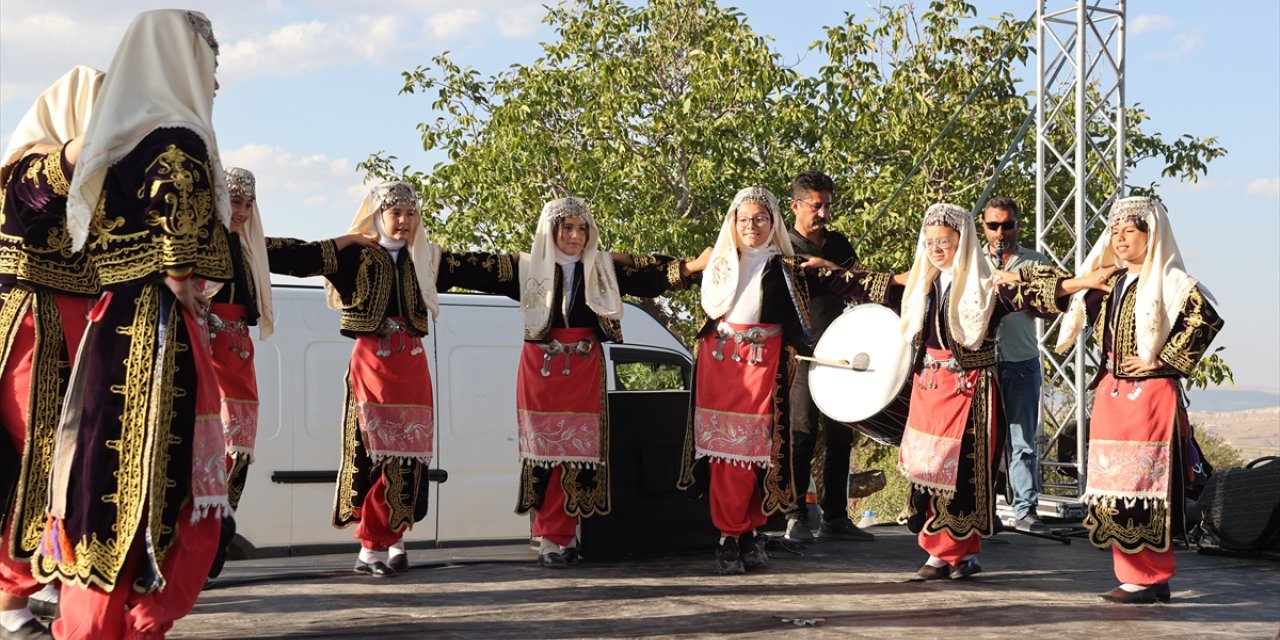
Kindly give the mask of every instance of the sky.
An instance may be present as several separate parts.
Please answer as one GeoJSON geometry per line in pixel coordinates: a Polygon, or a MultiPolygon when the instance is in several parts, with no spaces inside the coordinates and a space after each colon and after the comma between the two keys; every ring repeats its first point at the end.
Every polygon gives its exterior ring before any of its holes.
{"type": "MultiPolygon", "coordinates": [[[[215,125],[224,163],[251,169],[258,177],[258,197],[268,235],[320,238],[344,233],[364,194],[363,179],[354,166],[373,152],[384,151],[417,168],[425,170],[442,158],[422,151],[416,124],[433,119],[428,96],[400,96],[401,74],[443,52],[488,76],[513,64],[534,62],[551,33],[542,22],[542,3],[519,0],[192,0],[186,6],[209,15],[221,46],[215,125]]],[[[1226,326],[1216,341],[1242,389],[1280,392],[1280,38],[1280,4],[1272,0],[1241,0],[1227,4],[1187,0],[1129,0],[1125,100],[1141,106],[1152,116],[1147,131],[1159,131],[1169,140],[1183,134],[1217,137],[1229,154],[1211,163],[1207,177],[1194,184],[1159,177],[1160,167],[1149,161],[1128,176],[1130,185],[1158,181],[1188,270],[1215,295],[1226,326]]],[[[76,63],[107,69],[120,36],[136,12],[172,6],[169,2],[137,0],[4,0],[0,7],[0,145],[4,145],[36,94],[76,63]]],[[[812,0],[734,2],[757,32],[769,35],[784,61],[804,69],[820,62],[808,45],[822,34],[821,26],[841,23],[845,11],[868,17],[875,2],[812,0]]],[[[1020,18],[1030,15],[1036,4],[1025,0],[971,0],[982,19],[1008,10],[1020,18]]],[[[1071,7],[1070,0],[1051,0],[1050,8],[1071,7]]]]}

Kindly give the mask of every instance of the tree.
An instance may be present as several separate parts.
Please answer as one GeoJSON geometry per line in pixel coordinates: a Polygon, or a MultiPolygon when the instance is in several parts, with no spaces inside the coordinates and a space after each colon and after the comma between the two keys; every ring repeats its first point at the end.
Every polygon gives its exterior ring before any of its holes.
{"type": "MultiPolygon", "coordinates": [[[[375,177],[404,179],[418,187],[426,211],[446,214],[425,219],[426,228],[444,245],[512,252],[527,250],[538,212],[546,200],[567,195],[587,196],[602,229],[602,245],[612,250],[694,256],[714,240],[729,200],[740,187],[762,184],[784,198],[796,172],[817,169],[832,175],[838,186],[835,228],[861,242],[858,254],[872,269],[903,270],[911,263],[922,211],[938,200],[973,207],[1034,105],[1018,75],[1031,53],[1032,23],[1010,14],[979,22],[975,7],[961,0],[936,0],[920,11],[909,2],[875,7],[870,18],[848,13],[810,46],[825,62],[813,76],[787,66],[741,12],[709,0],[650,0],[640,7],[613,0],[581,0],[552,6],[543,20],[555,32],[538,59],[486,78],[443,54],[405,74],[401,94],[430,93],[437,118],[419,125],[424,149],[445,151],[447,158],[427,172],[396,166],[396,158],[375,153],[361,167],[375,177]],[[906,177],[932,146],[917,175],[906,177]]],[[[1135,106],[1126,114],[1129,167],[1150,159],[1164,163],[1163,176],[1195,181],[1223,151],[1212,137],[1180,136],[1169,143],[1161,134],[1143,131],[1147,113],[1135,106]]],[[[1026,203],[1034,201],[1034,141],[1028,138],[996,181],[996,192],[1026,203]]],[[[643,304],[690,344],[702,317],[695,294],[683,293],[643,304]]],[[[859,453],[893,477],[893,455],[875,450],[859,453]]],[[[1215,355],[1203,377],[1219,380],[1231,374],[1215,355]]],[[[897,495],[877,497],[885,504],[902,504],[897,495]]],[[[1133,191],[1155,193],[1155,183],[1133,191]]]]}
{"type": "MultiPolygon", "coordinates": [[[[602,228],[602,245],[613,250],[693,255],[713,242],[729,199],[740,187],[760,184],[785,197],[794,173],[819,168],[836,178],[840,211],[833,226],[862,241],[859,253],[872,268],[901,270],[909,264],[922,210],[937,200],[972,205],[991,177],[1017,129],[1034,107],[1015,75],[1031,53],[1029,24],[1007,13],[988,22],[975,21],[976,8],[960,0],[938,0],[919,12],[910,3],[878,8],[870,19],[847,13],[843,23],[829,27],[810,49],[827,60],[815,75],[804,75],[787,66],[737,9],[719,7],[714,0],[653,0],[637,8],[616,0],[587,0],[550,7],[544,20],[555,32],[537,60],[488,77],[453,62],[447,52],[403,75],[402,94],[431,93],[436,119],[418,125],[425,150],[443,150],[448,158],[427,172],[396,166],[396,158],[378,153],[361,164],[374,177],[405,179],[418,187],[426,210],[444,214],[424,220],[427,228],[444,245],[513,252],[528,249],[538,211],[545,200],[570,194],[587,197],[602,228]],[[912,181],[902,182],[927,147],[937,145],[912,181]],[[953,114],[957,119],[947,136],[937,137],[953,114]]],[[[1221,152],[1214,139],[1183,136],[1170,143],[1141,129],[1146,114],[1135,107],[1129,114],[1130,165],[1150,157],[1166,162],[1165,174],[1194,181],[1221,152]]],[[[998,191],[1027,203],[1033,200],[1034,146],[1028,142],[998,179],[998,191]]],[[[680,294],[648,307],[687,340],[700,320],[694,295],[680,294]]]]}

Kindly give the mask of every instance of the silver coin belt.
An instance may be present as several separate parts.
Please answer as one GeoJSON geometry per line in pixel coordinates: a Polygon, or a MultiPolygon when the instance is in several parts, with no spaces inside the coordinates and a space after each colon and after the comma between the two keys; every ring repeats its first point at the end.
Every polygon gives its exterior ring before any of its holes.
{"type": "Polygon", "coordinates": [[[376,331],[379,338],[379,347],[375,353],[379,357],[387,357],[391,355],[392,340],[394,337],[397,344],[396,352],[403,352],[407,342],[413,345],[410,354],[415,356],[423,353],[423,349],[410,333],[406,323],[389,317],[384,319],[376,331]]]}
{"type": "Polygon", "coordinates": [[[747,365],[755,365],[763,363],[763,359],[765,343],[768,338],[783,333],[780,326],[766,328],[754,327],[741,331],[733,331],[721,326],[717,330],[717,343],[712,352],[714,359],[722,361],[724,357],[724,347],[731,339],[735,344],[731,358],[736,362],[742,362],[738,347],[745,343],[751,344],[747,360],[747,365]]]}
{"type": "Polygon", "coordinates": [[[551,376],[550,368],[552,359],[558,355],[565,355],[565,360],[561,372],[562,377],[571,374],[571,356],[576,355],[585,357],[591,353],[596,342],[595,338],[589,337],[576,342],[568,343],[563,343],[555,339],[540,343],[533,343],[544,352],[543,365],[540,372],[541,376],[546,377],[551,376]]]}

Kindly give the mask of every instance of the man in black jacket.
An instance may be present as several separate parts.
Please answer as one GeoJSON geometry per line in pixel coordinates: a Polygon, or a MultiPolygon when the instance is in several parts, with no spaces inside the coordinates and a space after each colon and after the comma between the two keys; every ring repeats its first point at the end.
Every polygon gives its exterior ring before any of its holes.
{"type": "MultiPolygon", "coordinates": [[[[850,519],[847,512],[847,487],[853,430],[826,420],[814,403],[809,391],[807,362],[800,362],[790,396],[790,416],[792,432],[793,479],[798,501],[787,512],[786,538],[794,542],[811,542],[814,537],[809,521],[805,497],[810,481],[811,464],[819,431],[825,423],[827,436],[823,459],[823,490],[818,499],[821,515],[818,537],[862,541],[873,541],[874,535],[858,528],[850,519]]],[[[794,179],[791,194],[791,208],[795,215],[795,224],[788,234],[796,254],[818,256],[846,268],[853,267],[859,263],[850,242],[843,234],[826,228],[833,214],[834,183],[830,177],[820,172],[803,172],[794,179]]],[[[810,302],[810,321],[816,340],[843,311],[846,304],[839,297],[814,293],[810,302]]]]}

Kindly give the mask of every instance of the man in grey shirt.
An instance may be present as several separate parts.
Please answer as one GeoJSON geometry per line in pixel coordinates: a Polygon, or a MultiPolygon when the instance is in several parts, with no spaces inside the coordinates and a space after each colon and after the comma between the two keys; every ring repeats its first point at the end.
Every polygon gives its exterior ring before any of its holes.
{"type": "MultiPolygon", "coordinates": [[[[1008,438],[1010,449],[1008,476],[1012,497],[1012,507],[1018,529],[1035,533],[1049,533],[1048,527],[1042,523],[1037,513],[1039,474],[1035,439],[1040,429],[1039,411],[1042,376],[1034,320],[1025,313],[1015,313],[1004,318],[999,327],[997,337],[997,371],[1008,424],[1008,438]]],[[[986,254],[994,269],[1013,271],[1035,264],[1050,264],[1049,259],[1042,254],[1020,246],[1018,240],[1021,229],[1020,212],[1015,202],[1008,197],[998,196],[989,199],[982,216],[982,227],[987,241],[986,254]]]]}

